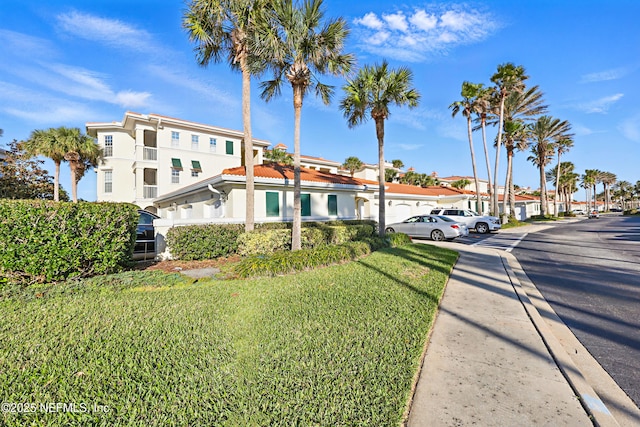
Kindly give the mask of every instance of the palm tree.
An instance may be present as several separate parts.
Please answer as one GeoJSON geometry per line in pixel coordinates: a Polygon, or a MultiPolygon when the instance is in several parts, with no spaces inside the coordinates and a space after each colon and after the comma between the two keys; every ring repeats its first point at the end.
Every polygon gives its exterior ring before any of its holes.
{"type": "Polygon", "coordinates": [[[566,212],[571,212],[572,193],[574,192],[577,187],[577,183],[579,175],[574,172],[575,167],[572,162],[563,162],[546,172],[547,181],[552,181],[556,190],[556,194],[558,198],[558,201],[563,200],[566,204],[566,212]]]}
{"type": "Polygon", "coordinates": [[[340,104],[340,108],[343,112],[349,127],[354,127],[366,121],[370,117],[374,120],[378,145],[379,179],[379,235],[384,237],[385,229],[385,184],[383,171],[384,167],[384,122],[390,115],[390,105],[394,104],[398,106],[406,105],[410,108],[417,107],[421,95],[412,85],[413,75],[410,69],[402,67],[396,70],[390,69],[387,62],[383,61],[381,65],[367,66],[361,69],[353,80],[349,80],[343,88],[346,94],[340,104]]]}
{"type": "Polygon", "coordinates": [[[541,210],[541,215],[544,216],[548,213],[548,197],[546,187],[545,167],[551,162],[554,154],[554,143],[559,140],[568,138],[571,125],[566,121],[548,116],[542,116],[533,124],[529,126],[530,135],[529,137],[532,144],[532,155],[527,159],[533,162],[539,169],[540,175],[540,186],[541,192],[540,196],[541,210]]]}
{"type": "Polygon", "coordinates": [[[610,188],[617,180],[617,176],[613,173],[605,171],[606,172],[601,172],[600,177],[600,181],[603,185],[605,207],[605,211],[609,211],[610,207],[610,188]]]}
{"type": "Polygon", "coordinates": [[[273,0],[273,10],[269,11],[269,25],[261,27],[260,35],[255,40],[255,54],[273,70],[274,78],[261,83],[262,92],[261,97],[268,102],[281,93],[282,83],[286,80],[292,86],[294,113],[294,202],[292,236],[292,250],[298,250],[301,246],[301,234],[300,131],[300,119],[304,96],[312,90],[328,105],[333,94],[333,87],[318,82],[316,74],[346,75],[350,70],[355,60],[352,54],[343,54],[345,40],[349,32],[345,20],[341,18],[334,19],[327,23],[323,22],[322,0],[307,0],[301,5],[290,0],[273,0]]]}
{"type": "Polygon", "coordinates": [[[261,73],[260,67],[253,64],[249,41],[256,33],[256,28],[262,21],[260,17],[268,2],[264,0],[191,0],[183,20],[183,27],[188,31],[190,41],[196,43],[195,51],[198,64],[205,67],[212,62],[220,62],[225,55],[232,69],[239,69],[242,74],[242,103],[244,150],[244,161],[246,177],[246,209],[245,230],[250,231],[254,229],[255,206],[254,171],[254,153],[251,123],[250,102],[250,84],[251,76],[261,73]]]}
{"type": "Polygon", "coordinates": [[[345,159],[345,162],[340,166],[344,169],[349,171],[352,178],[354,175],[355,171],[356,171],[363,167],[363,163],[358,157],[352,156],[345,159]]]}
{"type": "Polygon", "coordinates": [[[476,121],[480,121],[480,127],[482,130],[483,145],[487,169],[488,191],[490,199],[490,213],[492,214],[496,213],[494,210],[492,194],[493,193],[492,186],[491,170],[489,154],[486,137],[486,128],[487,118],[491,111],[493,102],[493,88],[485,88],[482,84],[478,84],[479,89],[476,98],[476,114],[477,116],[476,121]]]}
{"type": "Polygon", "coordinates": [[[573,140],[570,138],[565,138],[557,141],[555,145],[557,156],[556,179],[555,183],[556,195],[554,199],[554,210],[555,216],[558,216],[558,199],[560,195],[559,189],[561,168],[561,155],[569,151],[573,146],[573,140]]]}
{"type": "Polygon", "coordinates": [[[32,156],[43,156],[49,158],[53,161],[55,166],[54,179],[54,201],[59,201],[60,173],[60,168],[61,164],[65,159],[66,149],[57,138],[56,129],[51,128],[47,130],[34,130],[23,144],[24,151],[32,156]]]}
{"type": "Polygon", "coordinates": [[[63,158],[69,163],[71,175],[72,200],[77,203],[77,184],[84,175],[86,171],[93,167],[96,167],[103,156],[102,150],[92,137],[82,134],[79,128],[72,128],[60,127],[55,130],[55,138],[66,151],[63,158]]]}
{"type": "Polygon", "coordinates": [[[404,166],[404,165],[403,161],[399,159],[394,159],[396,160],[392,160],[391,162],[394,168],[399,169],[403,168],[404,166]]]}
{"type": "Polygon", "coordinates": [[[284,150],[273,148],[275,149],[269,150],[264,151],[264,160],[269,163],[277,163],[287,165],[293,165],[293,157],[288,153],[284,150]]]}
{"type": "Polygon", "coordinates": [[[452,111],[452,117],[455,117],[460,111],[466,119],[469,144],[472,164],[472,168],[475,185],[476,195],[476,211],[483,211],[479,182],[476,165],[475,155],[472,137],[472,127],[471,123],[472,119],[472,114],[478,112],[480,108],[476,102],[477,98],[482,87],[482,84],[476,84],[466,81],[463,82],[461,92],[462,100],[453,102],[449,107],[452,111]]]}
{"type": "Polygon", "coordinates": [[[583,175],[581,179],[582,183],[581,186],[585,189],[586,193],[587,201],[587,209],[590,210],[595,207],[595,204],[592,205],[593,200],[592,191],[595,187],[597,180],[597,176],[599,171],[595,169],[587,169],[583,175]]]}
{"type": "MultiPolygon", "coordinates": [[[[498,117],[499,117],[498,128],[494,174],[494,182],[493,203],[496,214],[498,211],[498,177],[500,150],[502,143],[502,137],[504,121],[504,111],[505,99],[510,93],[523,91],[524,85],[523,81],[528,78],[522,66],[516,66],[512,63],[501,64],[497,68],[497,72],[491,77],[491,81],[495,84],[495,90],[499,103],[498,117]]],[[[504,211],[503,218],[506,213],[504,211]]]]}
{"type": "Polygon", "coordinates": [[[469,185],[471,182],[467,179],[461,179],[451,183],[451,186],[458,189],[462,189],[469,185]]]}
{"type": "MultiPolygon", "coordinates": [[[[505,100],[503,121],[504,135],[504,143],[507,155],[507,170],[505,186],[506,193],[503,199],[503,212],[507,212],[507,198],[510,207],[509,214],[515,213],[515,198],[513,178],[513,158],[516,149],[523,151],[527,149],[528,145],[526,135],[527,131],[524,124],[533,120],[538,116],[546,112],[547,106],[543,104],[543,94],[537,85],[525,90],[522,86],[522,91],[515,91],[509,94],[505,100]]],[[[489,120],[489,124],[493,125],[497,124],[497,116],[494,120],[489,120]]]]}

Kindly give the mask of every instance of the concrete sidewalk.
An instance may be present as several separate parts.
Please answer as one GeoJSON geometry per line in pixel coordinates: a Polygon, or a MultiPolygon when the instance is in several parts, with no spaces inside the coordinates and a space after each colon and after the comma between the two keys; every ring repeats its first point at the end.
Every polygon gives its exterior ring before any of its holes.
{"type": "Polygon", "coordinates": [[[458,251],[460,256],[447,285],[427,348],[406,424],[411,427],[426,426],[598,426],[640,425],[640,411],[609,377],[606,389],[616,388],[608,398],[616,407],[615,418],[567,352],[567,346],[576,344],[562,336],[568,330],[559,319],[551,326],[537,310],[544,310],[545,319],[552,319],[555,314],[527,278],[514,257],[506,252],[447,242],[436,243],[458,251]]]}

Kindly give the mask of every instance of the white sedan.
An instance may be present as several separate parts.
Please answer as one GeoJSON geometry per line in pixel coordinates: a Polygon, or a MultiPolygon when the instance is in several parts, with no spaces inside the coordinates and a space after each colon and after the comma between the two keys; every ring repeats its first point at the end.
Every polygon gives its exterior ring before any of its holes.
{"type": "Polygon", "coordinates": [[[387,232],[397,232],[404,233],[412,237],[420,237],[429,238],[435,241],[441,241],[447,239],[453,239],[459,237],[463,237],[469,234],[468,228],[465,224],[459,223],[445,216],[431,215],[420,215],[409,218],[402,222],[388,225],[385,230],[387,232]]]}

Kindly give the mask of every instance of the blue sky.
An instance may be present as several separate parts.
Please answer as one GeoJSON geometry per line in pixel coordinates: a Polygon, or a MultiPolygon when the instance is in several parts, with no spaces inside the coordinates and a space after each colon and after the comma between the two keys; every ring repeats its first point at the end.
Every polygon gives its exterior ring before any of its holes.
{"type": "MultiPolygon", "coordinates": [[[[399,159],[419,172],[437,172],[439,176],[472,175],[465,120],[460,116],[453,119],[447,106],[459,99],[462,81],[488,84],[498,64],[512,62],[525,67],[529,85],[539,85],[549,106],[549,114],[572,123],[575,145],[563,159],[574,163],[578,173],[594,168],[615,173],[619,179],[634,182],[640,179],[640,105],[632,101],[639,98],[640,50],[640,2],[633,0],[592,1],[542,0],[455,2],[325,0],[326,17],[344,16],[352,30],[345,49],[356,55],[359,66],[388,60],[392,66],[407,66],[414,72],[414,84],[422,96],[420,106],[412,110],[395,108],[386,124],[385,158],[399,159]]],[[[80,127],[84,131],[86,122],[121,120],[125,111],[155,113],[241,130],[240,76],[223,63],[203,68],[196,64],[192,46],[180,24],[186,3],[172,0],[47,0],[2,0],[0,11],[0,126],[5,131],[0,145],[27,138],[31,130],[62,126],[80,127]]],[[[350,130],[337,106],[342,95],[343,79],[328,77],[322,80],[337,87],[330,107],[310,96],[305,99],[302,116],[301,143],[303,154],[341,161],[352,154],[371,164],[378,161],[374,125],[371,121],[350,130]]],[[[291,90],[285,86],[281,97],[267,104],[259,98],[258,80],[254,80],[252,105],[254,137],[293,146],[293,112],[291,90]]],[[[537,169],[527,161],[527,151],[515,155],[514,180],[519,186],[539,187],[537,169]]],[[[87,200],[96,200],[95,173],[89,173],[79,184],[79,196],[87,200]]],[[[479,132],[473,135],[480,177],[487,177],[479,132]]],[[[62,185],[70,191],[69,171],[63,167],[62,185]]],[[[500,158],[502,184],[506,160],[500,158]]],[[[488,138],[493,139],[497,129],[488,128],[488,138]]]]}

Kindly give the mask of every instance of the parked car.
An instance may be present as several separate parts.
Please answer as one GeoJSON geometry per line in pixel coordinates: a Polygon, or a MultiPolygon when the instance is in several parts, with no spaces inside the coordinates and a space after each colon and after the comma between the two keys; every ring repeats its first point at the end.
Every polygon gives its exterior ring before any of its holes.
{"type": "Polygon", "coordinates": [[[137,227],[136,243],[134,248],[133,259],[136,260],[145,260],[154,259],[156,255],[155,246],[155,233],[153,224],[153,220],[159,218],[159,216],[144,210],[138,210],[139,216],[139,221],[137,227]]]}
{"type": "Polygon", "coordinates": [[[589,212],[588,218],[591,219],[599,219],[600,217],[600,215],[598,211],[597,210],[593,210],[589,212]]]}
{"type": "Polygon", "coordinates": [[[575,209],[571,211],[573,212],[572,213],[576,215],[585,215],[585,211],[581,209],[575,209]]]}
{"type": "Polygon", "coordinates": [[[499,230],[501,227],[501,223],[499,218],[492,216],[481,216],[469,210],[452,208],[446,209],[439,208],[431,210],[431,215],[447,216],[457,222],[466,224],[469,229],[475,229],[478,233],[483,234],[499,230]]]}
{"type": "Polygon", "coordinates": [[[441,241],[447,239],[453,239],[459,237],[467,236],[469,232],[468,228],[465,224],[459,223],[449,218],[443,216],[427,215],[420,215],[409,218],[403,222],[391,224],[386,227],[386,232],[397,232],[404,233],[412,237],[420,237],[429,238],[435,241],[441,241]]]}

